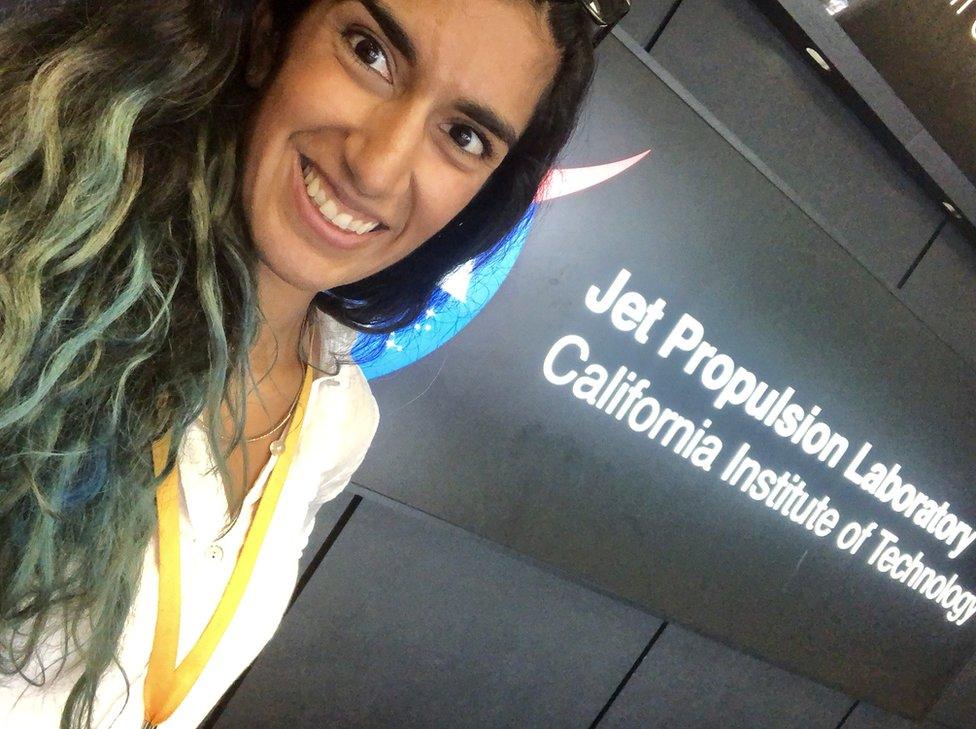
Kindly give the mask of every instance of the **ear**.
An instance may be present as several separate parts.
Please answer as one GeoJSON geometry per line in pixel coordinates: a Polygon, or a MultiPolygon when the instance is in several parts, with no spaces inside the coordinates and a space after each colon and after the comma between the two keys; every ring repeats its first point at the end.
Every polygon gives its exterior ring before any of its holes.
{"type": "Polygon", "coordinates": [[[253,12],[249,37],[248,58],[245,73],[245,81],[251,87],[257,89],[263,84],[273,65],[274,54],[277,44],[277,35],[273,29],[273,20],[269,0],[258,0],[253,12]]]}

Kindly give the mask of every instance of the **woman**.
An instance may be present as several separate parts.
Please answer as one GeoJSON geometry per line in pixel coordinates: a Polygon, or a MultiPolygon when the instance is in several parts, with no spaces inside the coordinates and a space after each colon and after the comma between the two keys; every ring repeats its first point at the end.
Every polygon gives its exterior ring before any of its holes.
{"type": "Polygon", "coordinates": [[[281,619],[318,506],[341,491],[363,457],[378,422],[375,401],[347,349],[356,332],[387,333],[414,322],[445,273],[490,249],[522,216],[575,124],[592,72],[591,19],[583,3],[546,0],[127,0],[64,0],[17,11],[0,28],[0,726],[136,726],[194,727],[266,643],[281,619]],[[200,665],[176,680],[172,671],[191,653],[200,665]]]}

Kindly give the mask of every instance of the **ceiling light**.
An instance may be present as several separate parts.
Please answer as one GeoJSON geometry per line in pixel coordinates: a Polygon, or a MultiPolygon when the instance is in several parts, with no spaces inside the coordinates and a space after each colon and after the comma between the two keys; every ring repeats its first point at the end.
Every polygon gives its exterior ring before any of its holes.
{"type": "Polygon", "coordinates": [[[805,49],[808,55],[820,66],[827,71],[831,71],[831,66],[818,51],[811,47],[806,47],[805,49]]]}
{"type": "Polygon", "coordinates": [[[827,0],[826,5],[826,10],[828,14],[832,16],[848,8],[849,4],[848,0],[827,0]]]}

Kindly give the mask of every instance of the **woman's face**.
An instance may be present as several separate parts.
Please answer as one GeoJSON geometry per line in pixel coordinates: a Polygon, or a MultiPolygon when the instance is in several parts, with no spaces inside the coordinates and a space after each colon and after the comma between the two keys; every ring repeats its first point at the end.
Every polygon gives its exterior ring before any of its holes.
{"type": "Polygon", "coordinates": [[[266,86],[249,128],[243,175],[243,200],[260,260],[287,283],[311,293],[360,280],[399,261],[446,225],[476,194],[528,124],[535,105],[555,72],[559,57],[541,8],[526,0],[321,0],[310,5],[294,30],[278,72],[262,78],[274,48],[262,44],[260,28],[267,26],[268,13],[258,10],[249,81],[266,86]]]}

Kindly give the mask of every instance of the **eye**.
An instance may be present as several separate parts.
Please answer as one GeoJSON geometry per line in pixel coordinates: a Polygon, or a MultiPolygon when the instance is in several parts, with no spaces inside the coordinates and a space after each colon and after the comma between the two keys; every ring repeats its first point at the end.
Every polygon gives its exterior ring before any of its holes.
{"type": "Polygon", "coordinates": [[[389,60],[380,43],[372,36],[367,33],[356,30],[350,30],[343,34],[347,41],[352,52],[360,63],[378,73],[388,82],[392,83],[389,67],[389,60]]]}
{"type": "Polygon", "coordinates": [[[443,126],[448,127],[447,132],[462,150],[469,154],[482,158],[487,158],[491,156],[492,152],[492,146],[489,141],[481,136],[478,132],[468,125],[449,123],[443,126]]]}

